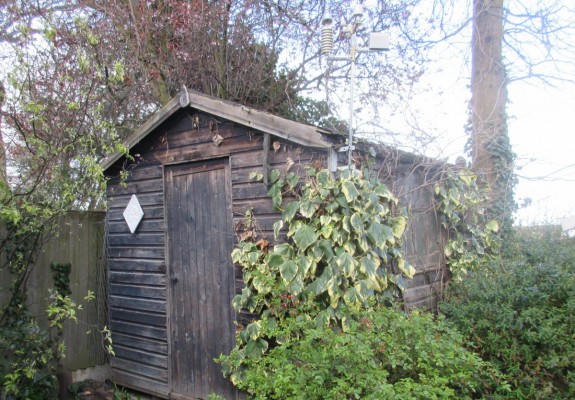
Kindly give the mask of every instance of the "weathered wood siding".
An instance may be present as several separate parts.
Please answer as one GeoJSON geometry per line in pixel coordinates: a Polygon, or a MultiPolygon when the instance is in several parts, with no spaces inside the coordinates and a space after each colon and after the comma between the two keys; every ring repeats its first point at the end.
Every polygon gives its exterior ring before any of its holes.
{"type": "MultiPolygon", "coordinates": [[[[171,343],[167,308],[168,296],[166,277],[170,267],[166,262],[167,255],[164,192],[164,167],[168,165],[226,157],[229,161],[232,223],[228,232],[232,235],[244,219],[246,210],[251,209],[257,217],[261,236],[273,237],[273,223],[279,218],[267,195],[267,187],[261,182],[249,181],[250,172],[263,172],[263,134],[242,126],[217,119],[213,116],[191,112],[181,112],[133,149],[134,161],[126,167],[130,174],[123,183],[118,175],[109,180],[107,192],[108,202],[107,231],[110,303],[110,323],[116,356],[111,361],[115,381],[119,384],[140,389],[167,398],[177,380],[169,376],[174,368],[169,366],[168,354],[179,350],[171,343]],[[136,194],[144,212],[144,217],[136,232],[132,235],[123,217],[123,212],[132,194],[136,194]],[[218,134],[223,140],[218,146],[213,140],[218,134]]],[[[288,157],[298,164],[307,164],[317,160],[325,165],[325,155],[281,140],[272,139],[270,143],[269,168],[285,169],[288,157]]],[[[239,293],[243,286],[239,267],[235,272],[234,292],[239,293]]],[[[119,174],[119,165],[107,172],[119,174]]],[[[213,340],[218,341],[222,335],[214,335],[213,340]]],[[[233,268],[229,254],[229,267],[233,268]]]]}
{"type": "MultiPolygon", "coordinates": [[[[107,171],[111,177],[107,192],[109,207],[107,226],[110,308],[110,319],[116,355],[111,362],[116,383],[165,397],[184,389],[178,370],[189,371],[188,367],[168,358],[182,348],[177,343],[183,337],[177,333],[179,326],[170,328],[170,324],[178,323],[177,318],[171,311],[169,282],[170,266],[166,260],[169,252],[166,236],[175,234],[167,231],[165,207],[174,207],[175,203],[165,204],[167,182],[165,172],[177,165],[206,160],[225,159],[230,176],[231,210],[231,225],[228,232],[240,236],[246,212],[249,208],[256,218],[258,238],[266,238],[273,246],[273,224],[279,217],[267,195],[266,183],[249,180],[250,174],[276,168],[284,172],[289,169],[303,174],[303,167],[311,164],[318,168],[327,167],[327,149],[310,149],[273,137],[267,140],[264,133],[189,109],[179,111],[130,150],[134,161],[119,161],[107,171]],[[136,194],[144,210],[144,217],[135,233],[131,234],[122,214],[132,194],[136,194]],[[122,168],[129,172],[123,182],[119,176],[122,168]]],[[[440,260],[434,244],[438,237],[437,224],[430,210],[432,193],[424,169],[414,167],[413,160],[407,161],[398,153],[380,158],[379,174],[412,214],[406,247],[410,261],[416,266],[418,272],[414,280],[405,282],[409,289],[405,296],[408,306],[417,305],[432,306],[435,287],[440,271],[440,260]]],[[[241,269],[236,266],[234,290],[238,294],[243,286],[241,269]]],[[[239,323],[245,323],[249,315],[238,315],[239,323]]],[[[219,340],[221,334],[214,334],[214,340],[219,340]]],[[[229,257],[229,268],[234,268],[229,257]]],[[[195,358],[190,354],[190,364],[195,358]]]]}

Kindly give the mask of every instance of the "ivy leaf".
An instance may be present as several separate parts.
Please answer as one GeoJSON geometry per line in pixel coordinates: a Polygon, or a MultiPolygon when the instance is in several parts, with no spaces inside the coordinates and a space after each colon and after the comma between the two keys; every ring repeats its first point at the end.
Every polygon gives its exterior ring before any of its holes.
{"type": "Polygon", "coordinates": [[[386,200],[390,200],[395,199],[395,198],[392,193],[387,186],[388,185],[382,184],[380,184],[375,187],[375,191],[378,195],[386,200]]]}
{"type": "Polygon", "coordinates": [[[357,307],[361,306],[363,299],[359,292],[358,291],[355,287],[350,287],[345,292],[343,297],[344,301],[348,306],[357,307]]]}
{"type": "Polygon", "coordinates": [[[497,232],[499,231],[499,225],[497,220],[491,220],[485,225],[486,230],[489,230],[496,233],[497,232]]]}
{"type": "Polygon", "coordinates": [[[274,248],[273,252],[281,255],[287,258],[289,258],[293,256],[294,252],[293,248],[287,243],[280,243],[282,244],[275,245],[274,248]]]}
{"type": "Polygon", "coordinates": [[[376,266],[373,260],[368,256],[366,256],[361,258],[359,263],[360,271],[360,272],[364,274],[368,277],[375,277],[376,273],[376,266]]]}
{"type": "Polygon", "coordinates": [[[293,239],[296,244],[301,251],[303,251],[312,244],[319,238],[312,227],[304,224],[304,225],[300,226],[298,230],[295,233],[293,239]]]}
{"type": "Polygon", "coordinates": [[[296,213],[299,209],[300,205],[298,201],[295,201],[291,202],[286,206],[284,211],[282,215],[283,220],[288,223],[292,221],[296,213]]]}
{"type": "Polygon", "coordinates": [[[319,312],[315,320],[317,327],[321,329],[322,328],[329,326],[330,320],[329,314],[324,310],[324,311],[319,312]]]}
{"type": "Polygon", "coordinates": [[[272,285],[269,281],[268,277],[262,274],[258,274],[253,276],[252,282],[251,282],[253,286],[258,292],[258,294],[264,295],[270,293],[272,289],[272,285]]]}
{"type": "Polygon", "coordinates": [[[356,265],[357,267],[357,262],[348,252],[343,252],[335,260],[336,264],[340,269],[344,276],[349,278],[355,275],[356,265]]]}
{"type": "Polygon", "coordinates": [[[298,267],[296,263],[294,261],[290,260],[286,260],[279,268],[280,272],[280,274],[285,283],[288,284],[292,281],[297,274],[298,272],[298,267]]]}
{"type": "Polygon", "coordinates": [[[308,274],[308,272],[312,267],[313,263],[314,264],[313,260],[305,256],[300,255],[297,259],[296,264],[297,262],[298,268],[298,269],[304,277],[308,274]]]}
{"type": "Polygon", "coordinates": [[[284,257],[280,254],[276,252],[274,252],[269,254],[267,262],[268,266],[272,269],[275,269],[279,267],[284,261],[284,257]]]}
{"type": "Polygon", "coordinates": [[[261,323],[260,321],[256,321],[249,324],[246,328],[247,333],[252,340],[254,341],[258,339],[260,335],[261,329],[261,323]]]}
{"type": "Polygon", "coordinates": [[[342,191],[344,194],[347,201],[348,202],[350,202],[356,199],[359,195],[359,193],[354,183],[350,181],[345,181],[342,186],[342,191]]]}
{"type": "Polygon", "coordinates": [[[411,265],[406,263],[404,259],[400,258],[401,259],[397,260],[397,265],[400,270],[403,274],[409,278],[413,278],[414,275],[416,271],[414,267],[411,265]]]}
{"type": "Polygon", "coordinates": [[[276,182],[275,184],[271,186],[267,193],[268,195],[272,200],[272,202],[274,209],[279,209],[281,206],[282,200],[282,196],[281,185],[276,182]]]}
{"type": "Polygon", "coordinates": [[[351,215],[350,221],[351,225],[357,234],[359,235],[364,232],[364,227],[363,222],[360,216],[356,213],[355,213],[351,215]]]}
{"type": "Polygon", "coordinates": [[[319,248],[321,249],[325,257],[325,259],[328,263],[335,255],[333,249],[332,242],[331,242],[327,240],[320,240],[318,243],[319,248]]]}
{"type": "Polygon", "coordinates": [[[327,283],[327,289],[330,300],[330,304],[333,309],[337,308],[339,301],[341,297],[341,291],[339,287],[339,277],[335,276],[334,275],[327,283]]]}
{"type": "Polygon", "coordinates": [[[296,174],[292,172],[290,172],[286,177],[286,181],[289,188],[293,190],[295,188],[299,181],[299,176],[296,174]]]}
{"type": "Polygon", "coordinates": [[[245,353],[247,357],[252,358],[258,358],[262,356],[266,352],[268,348],[268,342],[261,338],[256,340],[249,340],[247,345],[245,348],[245,353]]]}
{"type": "Polygon", "coordinates": [[[304,200],[306,201],[301,202],[299,209],[300,212],[303,217],[308,218],[312,218],[316,210],[316,205],[309,200],[304,200]]]}
{"type": "Polygon", "coordinates": [[[280,171],[276,169],[274,169],[270,172],[269,179],[270,183],[275,183],[280,177],[280,171]]]}
{"type": "Polygon", "coordinates": [[[283,227],[284,225],[284,221],[280,219],[281,220],[276,221],[273,226],[274,236],[275,239],[277,239],[279,235],[279,233],[283,227]]]}
{"type": "Polygon", "coordinates": [[[310,284],[306,287],[306,293],[311,293],[316,296],[322,293],[326,290],[327,283],[328,281],[326,272],[324,270],[324,274],[317,278],[310,284]]]}
{"type": "Polygon", "coordinates": [[[331,235],[333,231],[333,227],[329,225],[323,225],[320,231],[322,235],[325,239],[328,239],[331,235]]]}
{"type": "Polygon", "coordinates": [[[395,237],[399,239],[403,234],[405,230],[406,226],[406,220],[404,217],[400,216],[391,219],[392,224],[393,234],[395,237]]]}

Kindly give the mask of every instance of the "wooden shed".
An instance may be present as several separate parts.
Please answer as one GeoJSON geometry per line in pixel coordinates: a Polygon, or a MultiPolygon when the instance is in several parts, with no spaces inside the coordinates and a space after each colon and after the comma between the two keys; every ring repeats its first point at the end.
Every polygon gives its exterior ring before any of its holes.
{"type": "MultiPolygon", "coordinates": [[[[260,235],[273,242],[272,225],[279,217],[267,195],[266,183],[250,181],[251,172],[267,173],[271,169],[301,168],[307,164],[336,170],[339,165],[345,165],[346,153],[338,153],[346,138],[317,127],[298,123],[247,107],[183,89],[181,94],[168,103],[130,137],[127,144],[131,157],[116,153],[104,161],[104,168],[109,180],[107,191],[108,207],[106,222],[109,293],[109,316],[115,355],[110,362],[116,383],[166,398],[181,399],[206,399],[209,393],[217,393],[228,399],[239,398],[238,392],[222,376],[220,368],[212,359],[233,348],[235,313],[231,306],[232,297],[242,289],[241,269],[232,265],[230,254],[236,240],[236,228],[244,218],[247,209],[251,209],[261,230],[260,235]]],[[[378,151],[378,166],[381,176],[411,213],[406,249],[408,257],[418,271],[414,279],[407,282],[405,301],[411,306],[433,307],[437,291],[441,286],[443,269],[438,245],[441,235],[432,209],[429,170],[426,161],[406,153],[382,147],[378,151]]]]}

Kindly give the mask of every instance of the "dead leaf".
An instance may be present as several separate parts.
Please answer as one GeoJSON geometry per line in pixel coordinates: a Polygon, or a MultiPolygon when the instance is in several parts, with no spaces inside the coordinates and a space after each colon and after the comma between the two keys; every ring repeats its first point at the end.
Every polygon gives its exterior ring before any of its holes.
{"type": "Polygon", "coordinates": [[[288,157],[286,161],[286,172],[288,172],[295,163],[292,159],[288,157]]]}
{"type": "Polygon", "coordinates": [[[260,239],[257,243],[256,241],[256,246],[260,248],[262,251],[268,247],[270,242],[265,239],[260,239]]]}
{"type": "Polygon", "coordinates": [[[280,150],[281,146],[280,142],[278,141],[274,141],[272,145],[273,148],[276,153],[280,150]]]}

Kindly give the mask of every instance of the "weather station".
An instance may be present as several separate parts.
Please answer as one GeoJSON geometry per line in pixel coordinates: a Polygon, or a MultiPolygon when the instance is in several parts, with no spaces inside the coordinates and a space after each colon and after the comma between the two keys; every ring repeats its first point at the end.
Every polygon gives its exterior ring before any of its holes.
{"type": "Polygon", "coordinates": [[[341,26],[341,32],[350,40],[349,53],[344,56],[337,56],[333,54],[334,42],[334,22],[330,13],[326,12],[322,18],[321,39],[321,55],[327,57],[328,63],[328,69],[331,68],[331,62],[350,62],[349,107],[348,134],[348,144],[340,149],[341,152],[348,151],[348,168],[352,168],[353,134],[354,110],[354,94],[356,74],[356,63],[359,53],[385,51],[389,50],[389,34],[386,32],[370,32],[368,40],[368,47],[358,47],[358,30],[363,25],[364,9],[364,5],[360,3],[354,3],[351,8],[351,20],[347,24],[342,19],[341,26]]]}

